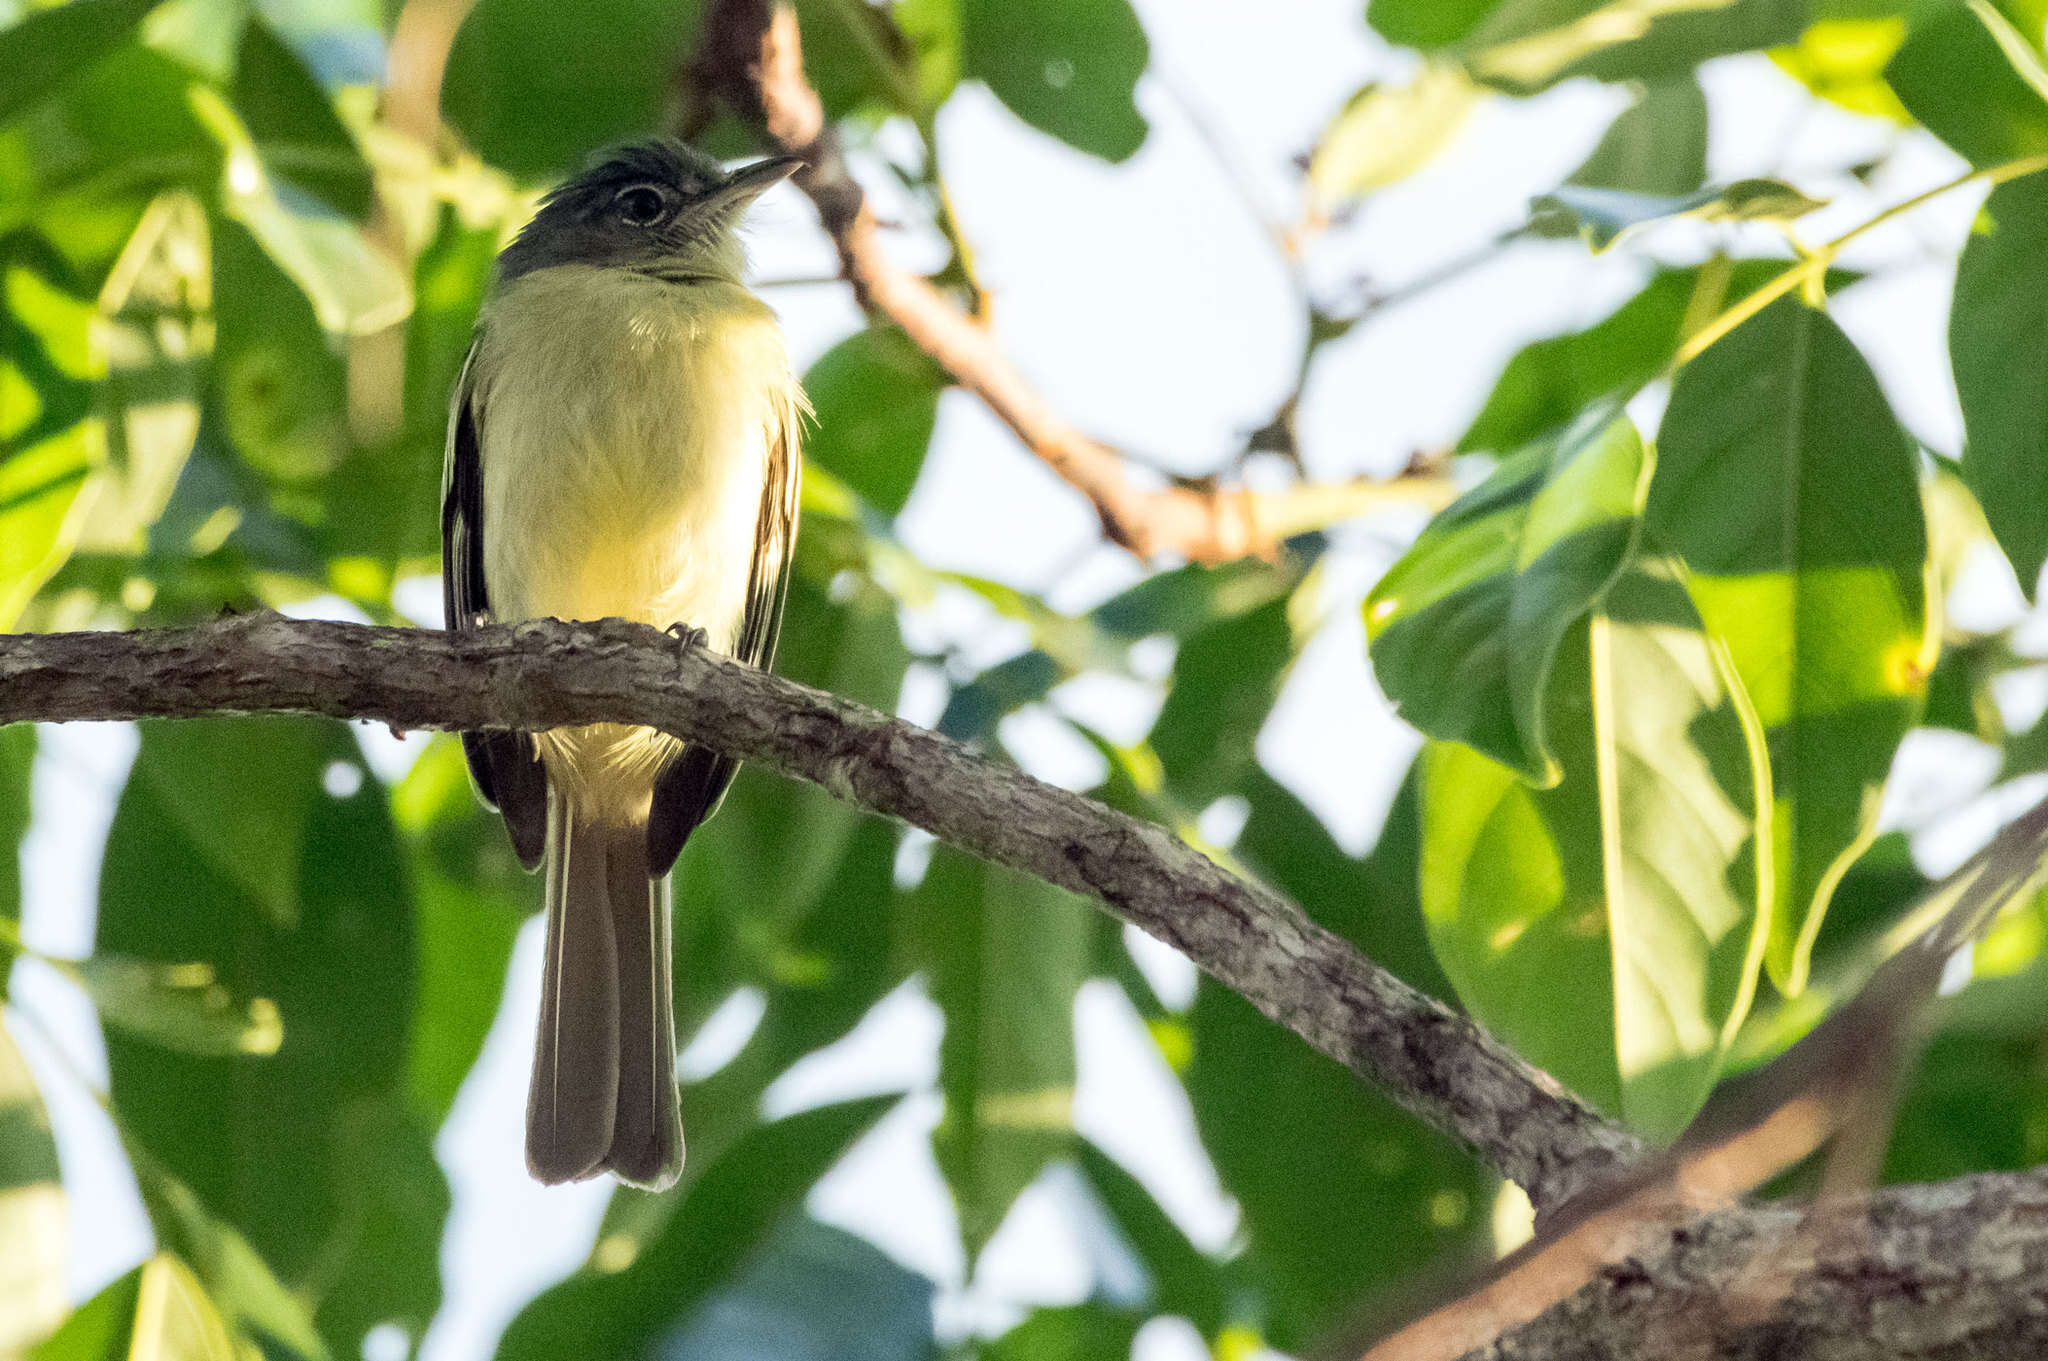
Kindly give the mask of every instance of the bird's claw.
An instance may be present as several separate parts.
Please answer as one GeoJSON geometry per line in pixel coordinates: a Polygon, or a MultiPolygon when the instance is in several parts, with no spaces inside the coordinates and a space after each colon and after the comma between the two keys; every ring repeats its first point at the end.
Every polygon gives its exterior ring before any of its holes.
{"type": "Polygon", "coordinates": [[[664,632],[679,641],[685,649],[703,648],[708,646],[709,639],[708,630],[679,622],[667,627],[664,632]]]}

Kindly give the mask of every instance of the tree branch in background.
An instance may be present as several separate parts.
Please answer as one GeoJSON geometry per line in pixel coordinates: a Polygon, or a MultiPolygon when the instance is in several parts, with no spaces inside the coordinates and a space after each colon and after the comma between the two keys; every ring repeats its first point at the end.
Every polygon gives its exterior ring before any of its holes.
{"type": "Polygon", "coordinates": [[[374,720],[407,729],[545,728],[608,721],[650,725],[823,787],[846,801],[903,819],[960,848],[1095,899],[1115,915],[1183,951],[1202,968],[1525,1188],[1543,1210],[1622,1169],[1641,1146],[1470,1022],[1394,977],[1267,888],[1234,877],[1166,831],[977,756],[959,743],[864,707],[728,660],[633,623],[540,621],[460,633],[290,620],[265,612],[183,630],[0,636],[0,723],[286,712],[374,720]]]}
{"type": "Polygon", "coordinates": [[[929,281],[890,260],[874,215],[844,162],[836,130],[804,73],[798,19],[792,6],[772,0],[718,0],[709,11],[694,68],[694,87],[758,124],[780,149],[807,161],[794,180],[811,199],[839,254],[844,275],[864,308],[895,323],[959,385],[979,397],[1039,459],[1093,503],[1108,538],[1142,558],[1169,554],[1208,564],[1273,554],[1285,537],[1397,499],[1441,506],[1449,488],[1437,477],[1305,485],[1263,493],[1206,479],[1171,481],[1155,488],[1136,485],[1121,454],[1061,419],[1010,360],[987,324],[956,305],[929,281]]]}

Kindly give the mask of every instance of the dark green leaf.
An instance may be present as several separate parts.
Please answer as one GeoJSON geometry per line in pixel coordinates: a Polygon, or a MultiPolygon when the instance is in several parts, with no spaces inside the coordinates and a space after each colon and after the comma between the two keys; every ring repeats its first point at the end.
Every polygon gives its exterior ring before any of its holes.
{"type": "Polygon", "coordinates": [[[925,1361],[935,1355],[932,1312],[933,1282],[898,1265],[878,1249],[853,1235],[806,1217],[796,1217],[777,1229],[737,1279],[710,1294],[683,1324],[656,1345],[662,1361],[925,1361]]]}
{"type": "Polygon", "coordinates": [[[734,1279],[800,1206],[806,1193],[897,1100],[887,1096],[810,1110],[751,1132],[691,1184],[665,1230],[624,1269],[606,1273],[585,1270],[545,1292],[528,1304],[507,1330],[496,1352],[499,1361],[558,1361],[567,1356],[625,1356],[646,1354],[716,1288],[734,1279]]]}
{"type": "Polygon", "coordinates": [[[2048,151],[2048,102],[2017,72],[1986,25],[1962,4],[1922,6],[1903,45],[1885,68],[1884,76],[1908,111],[1923,125],[1980,169],[2048,151]]]}
{"type": "Polygon", "coordinates": [[[217,333],[214,367],[215,396],[236,452],[264,476],[285,483],[303,483],[338,466],[348,454],[346,370],[340,354],[329,344],[311,302],[240,223],[222,219],[214,223],[214,268],[217,333]]]}
{"type": "Polygon", "coordinates": [[[1145,1321],[1143,1316],[1102,1304],[1090,1304],[1037,1310],[1016,1327],[980,1350],[981,1361],[1119,1361],[1130,1356],[1137,1333],[1145,1321]]]}
{"type": "Polygon", "coordinates": [[[1698,190],[1705,178],[1708,129],[1707,104],[1697,81],[1689,74],[1646,85],[1634,104],[1614,120],[1587,161],[1568,179],[1570,184],[1664,196],[1686,196],[1698,190]]]}
{"type": "Polygon", "coordinates": [[[269,166],[311,192],[337,210],[359,219],[369,212],[372,194],[371,170],[314,75],[259,12],[246,20],[238,50],[232,100],[269,166]]]}
{"type": "Polygon", "coordinates": [[[1086,905],[1075,896],[941,846],[906,914],[907,953],[926,972],[932,996],[946,1015],[940,1054],[940,1083],[947,1107],[933,1138],[938,1161],[953,1191],[970,1260],[978,1256],[1016,1198],[1049,1162],[1072,1147],[1071,1109],[1075,1076],[1072,1020],[1075,995],[1089,974],[1090,940],[1086,905]]]}
{"type": "Polygon", "coordinates": [[[1254,744],[1280,692],[1300,645],[1289,619],[1289,599],[1284,597],[1215,624],[1188,639],[1176,657],[1169,692],[1149,739],[1174,791],[1191,807],[1199,808],[1230,789],[1254,759],[1254,744]]]}
{"type": "Polygon", "coordinates": [[[0,30],[0,122],[13,118],[119,47],[160,0],[72,0],[65,4],[34,11],[8,29],[0,30]]]}
{"type": "Polygon", "coordinates": [[[1936,1037],[1922,1056],[1898,1110],[1884,1171],[1887,1182],[1935,1183],[1979,1172],[2032,1169],[2048,1156],[2048,1059],[2038,1035],[1947,1034],[1936,1037]]]}
{"type": "Polygon", "coordinates": [[[451,51],[441,96],[444,114],[486,161],[530,180],[552,179],[574,169],[594,150],[659,126],[675,64],[698,28],[695,0],[606,0],[594,6],[569,8],[548,0],[483,0],[466,18],[451,51]]]}
{"type": "Polygon", "coordinates": [[[1997,187],[1986,202],[1979,228],[1962,252],[1948,327],[1951,358],[1967,434],[1961,470],[2028,595],[2032,595],[2048,555],[2048,519],[2040,512],[2048,503],[2048,325],[2048,272],[2041,263],[2048,255],[2048,178],[2036,175],[1997,187]]]}
{"type": "MultiPolygon", "coordinates": [[[[31,820],[32,773],[37,747],[37,729],[26,723],[0,727],[0,920],[19,921],[22,898],[22,882],[18,848],[31,820]]],[[[0,998],[5,996],[5,966],[0,964],[0,998]]]]}
{"type": "MultiPolygon", "coordinates": [[[[1229,1288],[1222,1266],[1195,1247],[1156,1202],[1144,1186],[1093,1143],[1082,1141],[1077,1148],[1081,1169],[1111,1223],[1120,1231],[1128,1248],[1150,1277],[1147,1307],[1153,1313],[1186,1317],[1205,1336],[1214,1336],[1224,1327],[1229,1288]]],[[[1069,1336],[1067,1329],[1046,1325],[1054,1336],[1069,1336]]],[[[1085,1352],[1076,1356],[1091,1358],[1101,1353],[1085,1352]]]]}
{"type": "MultiPolygon", "coordinates": [[[[167,1213],[224,1221],[233,1238],[208,1229],[228,1265],[259,1255],[291,1289],[319,1280],[325,1297],[349,1297],[361,1272],[400,1272],[408,1291],[387,1302],[388,1313],[423,1326],[438,1301],[438,1237],[446,1195],[422,1137],[404,1134],[409,1029],[416,972],[414,908],[381,788],[365,770],[345,729],[299,720],[199,720],[147,727],[108,839],[98,925],[100,949],[148,960],[209,963],[229,990],[276,999],[285,1039],[274,1057],[196,1058],[108,1034],[112,1095],[129,1136],[177,1182],[190,1207],[165,1190],[153,1191],[160,1233],[167,1213]],[[383,1195],[404,1187],[419,1220],[366,1246],[357,1238],[366,1217],[387,1224],[383,1195]],[[344,797],[327,794],[322,783],[344,767],[359,787],[344,797]]],[[[360,1313],[321,1317],[326,1339],[339,1356],[359,1353],[362,1328],[378,1321],[360,1313]]],[[[181,1251],[211,1284],[207,1255],[189,1243],[181,1251]]]]}
{"type": "Polygon", "coordinates": [[[1554,783],[1559,774],[1543,729],[1549,669],[1562,639],[1619,572],[1633,546],[1648,464],[1643,444],[1629,420],[1597,408],[1553,442],[1531,448],[1503,463],[1493,476],[1441,514],[1368,596],[1364,606],[1375,675],[1404,718],[1433,737],[1463,742],[1540,783],[1554,783]]]}
{"type": "Polygon", "coordinates": [[[1661,431],[1657,465],[1645,514],[1649,534],[1688,563],[1690,591],[1709,631],[1725,643],[1770,743],[1778,844],[1769,964],[1774,982],[1793,994],[1804,984],[1811,944],[1836,879],[1867,843],[1894,751],[1919,712],[1934,657],[1924,585],[1927,551],[1916,448],[1893,416],[1875,377],[1855,347],[1826,315],[1787,297],[1746,323],[1679,372],[1661,431]]]}
{"type": "Polygon", "coordinates": [[[835,474],[877,509],[894,516],[908,499],[923,463],[936,418],[939,398],[947,383],[944,372],[898,328],[863,329],[830,349],[804,376],[804,386],[817,412],[817,426],[804,451],[806,460],[835,474]]]}
{"type": "Polygon", "coordinates": [[[1133,155],[1146,137],[1147,123],[1133,101],[1135,85],[1149,61],[1149,44],[1127,0],[1051,0],[1024,6],[1008,0],[962,0],[962,75],[980,78],[1018,118],[1080,150],[1116,162],[1133,155]]]}
{"type": "Polygon", "coordinates": [[[1659,1140],[1678,1133],[1703,1101],[1753,997],[1768,921],[1768,830],[1761,832],[1762,736],[1680,584],[1664,571],[1640,566],[1623,575],[1561,652],[1549,693],[1551,734],[1563,777],[1554,788],[1537,791],[1465,745],[1433,742],[1423,758],[1422,901],[1436,953],[1475,1017],[1580,1094],[1659,1140]]]}
{"type": "MultiPolygon", "coordinates": [[[[46,1110],[32,1074],[5,1026],[0,1024],[0,1265],[0,1354],[15,1356],[50,1333],[65,1316],[68,1300],[66,1281],[68,1219],[55,1142],[46,1110]]],[[[0,949],[0,976],[12,959],[0,949]]]]}

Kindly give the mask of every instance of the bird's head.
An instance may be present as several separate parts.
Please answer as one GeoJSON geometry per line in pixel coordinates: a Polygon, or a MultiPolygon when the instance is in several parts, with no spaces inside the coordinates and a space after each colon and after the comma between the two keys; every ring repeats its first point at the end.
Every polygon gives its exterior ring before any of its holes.
{"type": "Polygon", "coordinates": [[[606,152],[582,173],[563,182],[545,197],[535,215],[498,260],[501,283],[542,268],[575,264],[630,270],[665,278],[713,278],[738,281],[745,265],[736,230],[746,207],[761,193],[796,170],[803,162],[793,157],[768,158],[727,173],[716,160],[676,140],[656,139],[606,152]]]}

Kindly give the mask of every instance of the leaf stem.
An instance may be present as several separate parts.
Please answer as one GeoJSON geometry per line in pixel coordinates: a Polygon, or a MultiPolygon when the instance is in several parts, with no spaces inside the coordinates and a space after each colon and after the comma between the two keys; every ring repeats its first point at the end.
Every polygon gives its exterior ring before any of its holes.
{"type": "Polygon", "coordinates": [[[1980,169],[1975,169],[1889,207],[1813,249],[1801,261],[1740,300],[1686,340],[1674,358],[1673,369],[1683,366],[1782,296],[1816,278],[1823,278],[1845,247],[1868,232],[1953,191],[1981,181],[1992,186],[2048,170],[2048,155],[2035,155],[1980,169]]]}

